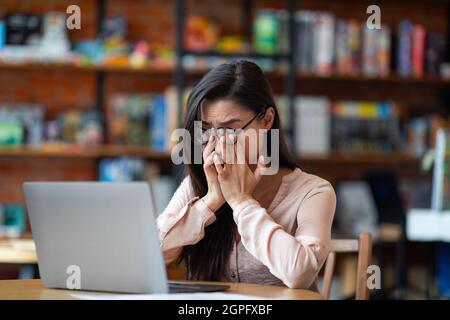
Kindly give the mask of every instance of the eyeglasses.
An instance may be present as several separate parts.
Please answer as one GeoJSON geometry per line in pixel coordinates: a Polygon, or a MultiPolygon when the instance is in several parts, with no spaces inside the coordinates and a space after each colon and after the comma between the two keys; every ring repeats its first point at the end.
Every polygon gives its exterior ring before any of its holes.
{"type": "Polygon", "coordinates": [[[194,142],[202,145],[207,144],[208,140],[209,140],[210,136],[215,134],[218,139],[224,136],[232,138],[229,140],[235,142],[234,138],[236,137],[258,117],[264,114],[264,112],[260,112],[250,119],[243,127],[236,129],[222,127],[216,128],[212,128],[206,129],[202,128],[202,132],[201,136],[194,134],[194,142]]]}

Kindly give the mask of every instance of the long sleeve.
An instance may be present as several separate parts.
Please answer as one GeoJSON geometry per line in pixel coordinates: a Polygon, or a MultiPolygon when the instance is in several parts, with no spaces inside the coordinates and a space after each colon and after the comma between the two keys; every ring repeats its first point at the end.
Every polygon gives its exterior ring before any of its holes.
{"type": "Polygon", "coordinates": [[[328,254],[331,235],[331,226],[336,204],[336,197],[333,189],[329,183],[325,181],[315,187],[305,195],[298,208],[291,208],[296,211],[297,227],[294,235],[287,232],[281,225],[277,224],[267,212],[256,200],[251,200],[241,203],[234,209],[233,214],[244,247],[256,258],[269,268],[270,272],[282,281],[287,286],[291,288],[310,288],[314,282],[328,254]]]}
{"type": "Polygon", "coordinates": [[[177,259],[182,250],[183,246],[195,244],[203,238],[204,234],[204,228],[216,220],[216,216],[203,201],[194,195],[189,177],[186,177],[176,191],[166,208],[157,218],[157,225],[159,232],[159,238],[160,240],[165,262],[170,263],[177,259]]]}

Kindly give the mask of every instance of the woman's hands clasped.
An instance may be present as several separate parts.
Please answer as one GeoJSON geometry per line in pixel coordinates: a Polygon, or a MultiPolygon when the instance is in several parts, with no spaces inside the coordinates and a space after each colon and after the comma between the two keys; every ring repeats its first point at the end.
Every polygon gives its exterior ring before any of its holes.
{"type": "Polygon", "coordinates": [[[230,138],[236,141],[228,145],[225,137],[221,137],[219,142],[220,144],[221,154],[214,152],[212,153],[213,161],[218,180],[223,197],[233,210],[239,204],[247,200],[253,199],[253,193],[258,183],[260,182],[265,165],[263,157],[259,157],[256,168],[253,172],[245,160],[245,149],[241,140],[234,137],[230,138]]]}

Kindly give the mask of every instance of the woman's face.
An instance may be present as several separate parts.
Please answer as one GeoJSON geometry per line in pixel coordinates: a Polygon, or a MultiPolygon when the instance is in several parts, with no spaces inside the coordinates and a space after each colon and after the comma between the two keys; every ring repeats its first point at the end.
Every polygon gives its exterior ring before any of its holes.
{"type": "MultiPolygon", "coordinates": [[[[260,115],[255,118],[255,112],[236,103],[230,100],[217,100],[203,103],[201,110],[202,129],[208,129],[212,128],[216,129],[220,128],[229,129],[240,129],[246,126],[244,132],[247,138],[245,144],[245,156],[247,163],[252,164],[256,163],[255,159],[259,159],[260,149],[262,145],[261,136],[258,134],[259,130],[268,130],[272,128],[275,112],[274,108],[270,107],[266,109],[265,113],[260,115]]],[[[216,143],[216,152],[221,153],[220,145],[216,143]]]]}

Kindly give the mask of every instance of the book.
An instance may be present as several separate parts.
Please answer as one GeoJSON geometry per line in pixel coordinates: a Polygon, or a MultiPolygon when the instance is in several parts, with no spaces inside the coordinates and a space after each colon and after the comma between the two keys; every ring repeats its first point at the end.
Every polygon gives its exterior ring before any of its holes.
{"type": "Polygon", "coordinates": [[[352,19],[348,21],[347,30],[348,34],[347,39],[348,46],[350,51],[350,75],[359,75],[361,72],[361,24],[357,21],[352,19]]]}
{"type": "Polygon", "coordinates": [[[410,76],[412,73],[412,63],[411,59],[412,55],[412,45],[413,29],[413,25],[409,20],[404,20],[399,23],[398,28],[397,56],[397,71],[399,75],[404,76],[410,76]]]}
{"type": "Polygon", "coordinates": [[[424,73],[425,49],[425,38],[426,34],[425,29],[422,25],[415,24],[413,28],[412,52],[412,72],[413,76],[418,77],[422,77],[424,73]]]}
{"type": "Polygon", "coordinates": [[[304,73],[308,73],[313,71],[313,52],[312,48],[314,47],[313,27],[314,19],[314,12],[301,10],[295,13],[296,33],[298,38],[297,43],[296,53],[295,51],[296,62],[299,70],[304,73]]]}
{"type": "Polygon", "coordinates": [[[290,52],[289,28],[289,13],[288,11],[283,9],[284,10],[277,10],[276,12],[278,16],[279,24],[279,31],[278,52],[281,54],[286,54],[290,52]]]}
{"type": "Polygon", "coordinates": [[[440,67],[443,62],[445,58],[445,52],[447,44],[446,41],[445,34],[437,32],[429,32],[427,41],[426,58],[425,67],[428,74],[432,76],[436,76],[440,75],[440,67]]]}
{"type": "Polygon", "coordinates": [[[334,16],[330,13],[323,12],[319,12],[315,15],[314,26],[314,50],[313,54],[314,64],[314,69],[315,73],[321,76],[327,76],[333,73],[334,49],[334,16]]]}
{"type": "Polygon", "coordinates": [[[391,32],[390,28],[386,25],[382,25],[381,29],[379,30],[377,42],[377,53],[378,75],[381,77],[385,77],[390,74],[391,54],[391,32]]]}
{"type": "Polygon", "coordinates": [[[365,101],[339,100],[332,103],[332,145],[334,150],[341,152],[364,153],[368,152],[377,153],[385,153],[392,152],[398,149],[400,132],[398,112],[395,104],[387,101],[365,101]]]}
{"type": "Polygon", "coordinates": [[[439,211],[446,211],[450,210],[450,144],[450,130],[441,128],[437,131],[436,138],[433,175],[432,196],[432,210],[439,211]]]}
{"type": "Polygon", "coordinates": [[[177,99],[176,90],[172,87],[171,87],[160,93],[138,94],[115,94],[110,100],[110,108],[108,108],[109,134],[109,141],[114,144],[127,144],[132,145],[147,146],[159,151],[166,151],[170,150],[171,144],[171,133],[177,128],[178,122],[178,116],[177,99]]]}
{"type": "Polygon", "coordinates": [[[303,155],[325,155],[329,153],[330,149],[330,139],[331,135],[330,128],[330,102],[327,97],[317,96],[300,96],[296,98],[295,105],[295,138],[296,144],[295,149],[298,154],[303,155]]]}
{"type": "Polygon", "coordinates": [[[348,75],[351,71],[350,67],[351,59],[351,54],[350,49],[348,45],[348,34],[347,21],[344,19],[338,19],[336,22],[336,33],[335,52],[336,58],[335,63],[336,69],[336,73],[342,75],[348,75]]]}
{"type": "Polygon", "coordinates": [[[378,69],[379,71],[377,58],[378,46],[379,30],[375,29],[363,28],[363,37],[362,60],[362,71],[365,76],[372,77],[378,76],[379,74],[378,69]]]}

